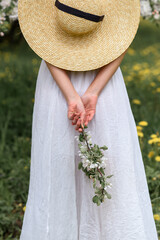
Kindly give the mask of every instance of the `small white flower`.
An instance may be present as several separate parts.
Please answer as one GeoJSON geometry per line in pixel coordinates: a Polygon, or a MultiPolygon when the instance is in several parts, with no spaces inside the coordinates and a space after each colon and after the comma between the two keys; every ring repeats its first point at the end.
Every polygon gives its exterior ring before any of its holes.
{"type": "Polygon", "coordinates": [[[0,36],[4,36],[4,33],[2,32],[0,32],[0,36]]]}
{"type": "Polygon", "coordinates": [[[104,190],[108,191],[106,190],[109,188],[111,188],[112,184],[113,183],[109,183],[107,186],[105,186],[104,190]]]}
{"type": "Polygon", "coordinates": [[[101,160],[106,162],[108,159],[107,157],[103,156],[102,156],[101,160]]]}
{"type": "Polygon", "coordinates": [[[2,0],[0,3],[0,4],[3,9],[9,6],[10,6],[11,2],[11,0],[2,0]]]}
{"type": "Polygon", "coordinates": [[[160,18],[160,14],[158,13],[157,15],[157,13],[154,15],[154,19],[159,20],[160,18]]]}
{"type": "Polygon", "coordinates": [[[96,165],[92,164],[90,166],[91,170],[93,168],[95,168],[95,166],[96,165]]]}
{"type": "Polygon", "coordinates": [[[96,166],[94,167],[98,167],[98,164],[97,163],[93,164],[96,166]]]}
{"type": "Polygon", "coordinates": [[[90,138],[88,141],[89,144],[92,144],[92,140],[90,138]]]}
{"type": "Polygon", "coordinates": [[[82,160],[83,167],[85,168],[90,165],[90,161],[86,158],[82,160]]]}
{"type": "Polygon", "coordinates": [[[86,158],[85,158],[81,161],[84,163],[89,163],[90,161],[86,158]]]}
{"type": "Polygon", "coordinates": [[[106,163],[103,161],[102,161],[99,166],[103,168],[107,167],[106,166],[106,163]]]}
{"type": "Polygon", "coordinates": [[[112,185],[112,183],[109,183],[110,188],[112,185]]]}
{"type": "Polygon", "coordinates": [[[5,17],[0,17],[0,21],[4,21],[5,19],[5,17]]]}
{"type": "Polygon", "coordinates": [[[80,146],[80,149],[83,154],[87,149],[87,147],[85,146],[80,146]]]}
{"type": "Polygon", "coordinates": [[[91,137],[91,135],[87,135],[87,139],[88,141],[91,137]]]}
{"type": "Polygon", "coordinates": [[[90,168],[94,168],[98,167],[97,163],[92,163],[90,166],[90,168]]]}
{"type": "Polygon", "coordinates": [[[86,162],[84,163],[83,164],[84,169],[85,168],[88,167],[88,163],[86,162]]]}

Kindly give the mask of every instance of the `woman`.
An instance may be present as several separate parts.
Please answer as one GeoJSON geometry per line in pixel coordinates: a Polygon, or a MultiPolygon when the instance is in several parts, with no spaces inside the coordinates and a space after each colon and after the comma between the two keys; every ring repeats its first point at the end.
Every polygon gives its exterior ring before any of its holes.
{"type": "MultiPolygon", "coordinates": [[[[32,136],[31,163],[29,191],[20,239],[25,240],[130,240],[158,240],[147,183],[135,122],[131,109],[127,92],[120,66],[132,36],[130,31],[135,34],[137,28],[139,13],[138,1],[124,0],[124,4],[119,5],[118,1],[108,1],[108,6],[109,12],[105,7],[100,8],[100,2],[88,0],[84,1],[69,1],[72,7],[63,4],[56,0],[53,10],[58,11],[54,21],[58,24],[58,28],[52,29],[52,1],[48,1],[44,8],[44,2],[36,0],[32,4],[19,0],[19,18],[23,32],[28,41],[40,56],[44,55],[40,67],[37,80],[33,113],[32,136]],[[111,181],[113,186],[110,191],[112,199],[104,201],[99,207],[92,202],[94,191],[91,180],[77,167],[79,162],[78,147],[75,138],[81,131],[84,124],[88,126],[88,130],[91,132],[93,141],[100,146],[106,145],[108,149],[106,154],[108,161],[106,171],[107,175],[113,174],[111,181]],[[108,38],[101,41],[107,26],[110,28],[107,34],[108,38]],[[115,7],[119,10],[115,19],[112,11],[115,7]],[[95,20],[102,23],[99,28],[95,28],[95,20]],[[88,28],[89,34],[80,38],[81,33],[87,32],[88,28]],[[93,44],[93,48],[88,55],[88,50],[93,44]],[[32,22],[32,35],[29,27],[32,22]],[[54,43],[49,42],[58,37],[54,43]],[[124,19],[129,25],[123,24],[124,19]],[[116,24],[111,28],[112,22],[116,24]],[[106,18],[110,16],[112,21],[106,18]],[[71,35],[77,33],[76,37],[71,35]],[[38,8],[38,13],[34,10],[38,8]],[[94,30],[93,35],[90,33],[94,30]],[[125,11],[125,7],[129,14],[125,11]]],[[[102,1],[105,5],[107,1],[102,1]]]]}

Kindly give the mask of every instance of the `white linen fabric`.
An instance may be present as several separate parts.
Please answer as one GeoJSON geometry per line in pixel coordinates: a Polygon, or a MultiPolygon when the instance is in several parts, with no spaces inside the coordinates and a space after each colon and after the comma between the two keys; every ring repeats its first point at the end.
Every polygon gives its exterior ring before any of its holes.
{"type": "MultiPolygon", "coordinates": [[[[110,180],[112,187],[108,192],[112,195],[112,199],[107,199],[99,206],[92,202],[92,198],[94,193],[92,182],[82,171],[78,169],[78,163],[80,160],[78,153],[78,144],[75,138],[79,133],[71,123],[67,116],[67,103],[60,89],[51,74],[44,60],[42,59],[36,83],[35,99],[33,113],[31,158],[30,177],[28,197],[25,210],[20,240],[132,240],[158,240],[157,234],[147,182],[134,118],[132,112],[126,87],[120,67],[117,70],[101,92],[99,96],[94,117],[89,123],[86,131],[90,131],[92,136],[92,142],[101,146],[105,145],[109,148],[105,152],[105,156],[109,158],[105,171],[107,175],[114,174],[110,180]]],[[[81,72],[71,71],[67,71],[73,86],[81,97],[97,74],[99,69],[81,72]]]]}

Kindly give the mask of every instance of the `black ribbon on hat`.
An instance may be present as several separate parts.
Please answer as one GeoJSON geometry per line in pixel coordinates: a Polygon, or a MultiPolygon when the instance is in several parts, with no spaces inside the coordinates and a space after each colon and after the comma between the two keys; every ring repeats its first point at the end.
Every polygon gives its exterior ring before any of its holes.
{"type": "Polygon", "coordinates": [[[104,15],[100,16],[85,12],[71,7],[62,3],[61,3],[57,0],[55,1],[55,5],[58,9],[70,14],[86,19],[91,21],[98,22],[102,21],[104,17],[104,15]]]}

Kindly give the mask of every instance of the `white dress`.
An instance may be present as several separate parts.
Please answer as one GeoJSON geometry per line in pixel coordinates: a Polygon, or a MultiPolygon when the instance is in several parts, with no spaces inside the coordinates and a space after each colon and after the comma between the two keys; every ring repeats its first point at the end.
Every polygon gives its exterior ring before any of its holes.
{"type": "MultiPolygon", "coordinates": [[[[158,239],[146,177],[135,123],[122,73],[119,67],[102,91],[99,96],[94,117],[89,123],[86,130],[91,132],[92,138],[92,142],[101,146],[105,145],[109,148],[104,152],[108,159],[108,164],[106,170],[106,175],[114,174],[110,180],[112,187],[108,192],[112,195],[112,199],[107,199],[99,206],[92,202],[92,198],[94,194],[92,182],[78,167],[79,158],[77,141],[74,137],[79,134],[75,127],[67,117],[67,103],[60,89],[54,80],[44,60],[42,59],[37,79],[35,95],[35,100],[33,112],[31,160],[29,191],[23,222],[20,240],[158,240],[158,239]]],[[[95,77],[99,69],[79,72],[72,71],[68,71],[71,81],[80,96],[83,94],[95,77]]]]}

